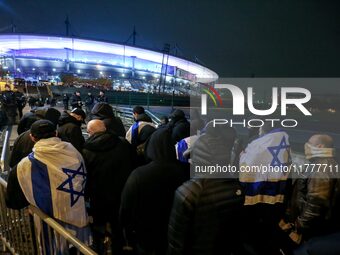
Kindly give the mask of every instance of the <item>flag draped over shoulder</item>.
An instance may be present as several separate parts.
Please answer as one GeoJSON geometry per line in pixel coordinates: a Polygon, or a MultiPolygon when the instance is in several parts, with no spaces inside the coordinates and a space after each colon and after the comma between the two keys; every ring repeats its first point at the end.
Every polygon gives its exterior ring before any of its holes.
{"type": "Polygon", "coordinates": [[[188,137],[181,140],[177,143],[176,143],[175,147],[176,153],[176,157],[180,162],[187,163],[189,162],[188,155],[186,155],[188,151],[190,154],[190,150],[195,142],[196,142],[199,136],[198,135],[194,135],[189,137],[188,137]]]}
{"type": "Polygon", "coordinates": [[[141,131],[143,128],[144,127],[148,125],[153,127],[156,128],[154,124],[150,122],[140,121],[138,121],[134,123],[127,132],[125,137],[127,141],[133,145],[137,145],[138,143],[138,136],[141,131]]]}
{"type": "Polygon", "coordinates": [[[289,137],[287,133],[279,129],[276,129],[254,140],[246,147],[245,152],[241,154],[240,161],[240,181],[244,187],[245,191],[245,205],[251,205],[259,203],[267,203],[269,204],[282,203],[284,199],[285,190],[291,162],[290,151],[289,137]]]}
{"type": "Polygon", "coordinates": [[[39,208],[48,215],[64,223],[72,225],[80,228],[86,226],[88,222],[85,207],[84,193],[86,178],[86,171],[83,159],[80,153],[69,143],[63,142],[57,137],[39,140],[35,145],[31,154],[20,162],[17,167],[18,180],[22,190],[26,198],[30,203],[39,208]]]}

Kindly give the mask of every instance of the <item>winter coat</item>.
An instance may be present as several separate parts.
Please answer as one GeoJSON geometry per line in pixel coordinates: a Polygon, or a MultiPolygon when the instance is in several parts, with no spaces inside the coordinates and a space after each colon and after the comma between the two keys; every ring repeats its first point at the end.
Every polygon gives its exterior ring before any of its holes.
{"type": "Polygon", "coordinates": [[[82,151],[83,145],[85,141],[85,140],[82,134],[81,127],[81,122],[80,122],[66,112],[64,112],[61,116],[59,120],[58,136],[62,141],[69,142],[80,152],[82,151]]]}
{"type": "Polygon", "coordinates": [[[93,95],[87,95],[85,99],[85,105],[86,107],[90,107],[92,108],[94,104],[94,102],[95,100],[93,95]]]}
{"type": "Polygon", "coordinates": [[[121,137],[125,137],[126,131],[121,119],[120,118],[115,116],[112,108],[109,104],[100,102],[102,103],[99,103],[95,104],[91,111],[92,118],[95,119],[99,119],[103,121],[105,125],[107,130],[110,131],[114,132],[116,134],[121,137]]]}
{"type": "Polygon", "coordinates": [[[232,254],[240,254],[241,246],[240,242],[241,217],[240,217],[244,201],[244,196],[240,185],[237,179],[192,179],[177,189],[175,196],[169,224],[168,237],[169,246],[168,251],[168,255],[179,254],[188,255],[192,254],[199,255],[208,255],[232,254]]]}
{"type": "Polygon", "coordinates": [[[72,108],[78,108],[82,106],[82,101],[81,97],[74,94],[75,95],[72,95],[70,104],[72,108]]]}
{"type": "MultiPolygon", "coordinates": [[[[303,174],[307,174],[306,178],[297,180],[294,186],[295,199],[293,207],[294,212],[297,216],[297,225],[299,230],[304,234],[306,238],[329,233],[336,231],[340,231],[340,222],[339,218],[340,208],[340,182],[338,178],[338,174],[335,170],[335,166],[338,165],[334,158],[312,158],[309,163],[316,164],[321,164],[321,166],[327,165],[327,167],[323,168],[319,171],[308,171],[303,174]],[[332,171],[330,170],[332,165],[332,171]]],[[[308,170],[311,170],[311,165],[308,170]]]]}
{"type": "MultiPolygon", "coordinates": [[[[244,195],[236,175],[232,173],[225,173],[222,179],[207,179],[204,175],[199,179],[195,177],[177,189],[175,197],[169,225],[168,237],[169,241],[168,253],[171,254],[229,254],[233,252],[240,255],[240,218],[244,200],[244,195]]],[[[235,130],[231,128],[219,127],[215,128],[208,126],[205,134],[200,136],[192,147],[192,161],[193,167],[198,166],[213,166],[217,164],[224,165],[230,164],[230,155],[236,135],[235,130]]]]}
{"type": "Polygon", "coordinates": [[[17,105],[15,93],[12,91],[4,91],[1,96],[1,100],[3,107],[4,111],[6,112],[7,116],[16,116],[17,114],[17,105]]]}
{"type": "Polygon", "coordinates": [[[175,110],[170,116],[171,120],[168,125],[172,128],[172,143],[175,144],[181,140],[185,138],[190,136],[190,124],[185,117],[184,112],[180,110],[175,110]]]}
{"type": "Polygon", "coordinates": [[[124,139],[120,138],[115,134],[111,132],[101,132],[90,136],[84,145],[83,152],[83,156],[85,161],[87,172],[86,196],[90,202],[90,213],[96,222],[109,222],[113,217],[117,218],[120,204],[121,193],[127,179],[133,169],[134,156],[130,144],[124,139]]]}
{"type": "Polygon", "coordinates": [[[126,134],[126,138],[129,142],[135,146],[137,146],[146,142],[146,141],[152,134],[156,129],[156,128],[151,119],[148,115],[144,113],[145,114],[139,114],[136,120],[136,123],[139,123],[138,130],[138,134],[134,142],[133,139],[133,126],[130,127],[126,134]]]}
{"type": "Polygon", "coordinates": [[[24,114],[18,125],[17,131],[19,135],[24,132],[30,129],[31,125],[37,120],[46,118],[53,122],[53,123],[57,124],[60,116],[60,112],[57,110],[53,108],[41,107],[37,107],[39,108],[34,108],[32,109],[28,112],[24,114]]]}
{"type": "Polygon", "coordinates": [[[30,134],[30,130],[27,130],[19,135],[14,142],[9,161],[9,166],[12,168],[17,165],[20,161],[30,153],[31,153],[34,145],[34,143],[31,139],[30,134]]]}
{"type": "Polygon", "coordinates": [[[96,99],[97,104],[99,102],[103,102],[108,103],[108,99],[105,95],[103,96],[98,96],[96,99]]]}
{"type": "Polygon", "coordinates": [[[45,119],[49,120],[56,125],[60,116],[60,112],[54,108],[46,108],[40,107],[42,108],[37,108],[24,115],[18,126],[18,131],[19,135],[14,142],[9,162],[9,166],[13,168],[17,164],[19,163],[21,159],[27,156],[32,150],[34,143],[30,136],[30,129],[32,124],[37,120],[41,119],[45,119]]]}
{"type": "Polygon", "coordinates": [[[184,170],[180,163],[176,161],[175,149],[171,142],[171,132],[167,129],[159,129],[154,132],[148,141],[146,147],[146,155],[153,161],[148,164],[140,167],[134,170],[129,177],[123,191],[120,216],[121,223],[124,228],[129,241],[136,240],[138,248],[140,254],[165,254],[167,246],[167,234],[168,222],[173,200],[175,190],[189,177],[188,171],[184,170]]]}

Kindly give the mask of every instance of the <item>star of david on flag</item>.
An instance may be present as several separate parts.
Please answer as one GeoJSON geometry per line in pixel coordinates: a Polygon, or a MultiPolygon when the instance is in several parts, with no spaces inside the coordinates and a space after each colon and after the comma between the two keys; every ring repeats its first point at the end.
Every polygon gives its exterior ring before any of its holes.
{"type": "Polygon", "coordinates": [[[62,168],[62,170],[68,177],[66,180],[57,187],[58,190],[70,193],[71,199],[71,207],[73,207],[77,202],[81,196],[84,196],[85,185],[86,181],[86,176],[85,169],[83,165],[83,163],[81,163],[81,164],[77,170],[62,168]],[[81,185],[81,189],[76,190],[74,186],[75,186],[73,180],[78,176],[82,176],[83,180],[81,185]]]}
{"type": "MultiPolygon", "coordinates": [[[[272,154],[273,158],[270,164],[272,166],[284,166],[289,164],[290,154],[290,145],[286,143],[286,138],[287,137],[283,136],[279,145],[275,146],[268,147],[269,152],[272,154]],[[279,157],[281,150],[285,150],[288,154],[288,162],[281,162],[279,157]]],[[[285,159],[282,160],[286,161],[285,159]]]]}

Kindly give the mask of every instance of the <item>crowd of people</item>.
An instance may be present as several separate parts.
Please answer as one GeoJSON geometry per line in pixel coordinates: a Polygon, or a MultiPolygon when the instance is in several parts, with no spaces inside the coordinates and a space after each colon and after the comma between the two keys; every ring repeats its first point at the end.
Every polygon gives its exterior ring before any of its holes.
{"type": "Polygon", "coordinates": [[[64,108],[64,110],[69,110],[69,106],[71,106],[72,110],[74,108],[82,107],[84,103],[86,114],[90,114],[91,110],[96,103],[103,102],[108,103],[108,99],[105,95],[105,91],[101,90],[96,98],[91,92],[88,92],[88,93],[84,100],[83,100],[81,96],[80,91],[76,91],[71,97],[71,98],[66,94],[64,94],[62,99],[64,108]]]}
{"type": "Polygon", "coordinates": [[[5,91],[2,92],[1,95],[0,101],[1,105],[0,126],[4,125],[8,123],[11,124],[15,124],[18,115],[21,119],[23,115],[23,108],[25,107],[26,103],[26,98],[23,93],[22,93],[17,90],[12,90],[10,86],[9,85],[5,85],[5,91]]]}
{"type": "MultiPolygon", "coordinates": [[[[308,168],[303,170],[303,178],[294,178],[292,172],[229,172],[219,176],[192,173],[196,166],[232,165],[238,168],[250,166],[291,166],[289,136],[285,131],[265,125],[258,129],[250,129],[248,142],[241,143],[235,129],[216,126],[192,115],[190,123],[182,110],[176,109],[156,127],[141,105],[133,108],[134,124],[126,131],[121,119],[115,116],[103,93],[96,99],[90,94],[85,101],[84,112],[80,94],[76,92],[71,101],[72,110],[68,112],[68,102],[63,113],[51,107],[40,108],[23,116],[20,122],[20,133],[13,147],[10,163],[11,169],[8,180],[6,203],[9,208],[20,209],[33,204],[58,221],[66,228],[72,229],[81,240],[88,243],[90,232],[92,237],[91,247],[99,254],[105,254],[107,237],[110,236],[111,254],[138,254],[145,255],[186,254],[218,255],[223,254],[297,254],[339,254],[340,228],[340,183],[335,169],[337,165],[332,137],[324,134],[313,135],[305,144],[305,157],[310,163],[326,165],[325,171],[312,171],[308,168]],[[88,139],[83,138],[81,127],[86,124],[88,139]]],[[[68,247],[62,247],[62,254],[67,254],[68,247]]]]}

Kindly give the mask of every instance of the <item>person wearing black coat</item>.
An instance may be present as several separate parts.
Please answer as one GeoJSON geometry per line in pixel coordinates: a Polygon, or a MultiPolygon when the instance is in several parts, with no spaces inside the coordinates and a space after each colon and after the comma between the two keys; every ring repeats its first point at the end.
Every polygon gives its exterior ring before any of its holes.
{"type": "Polygon", "coordinates": [[[71,143],[79,152],[81,152],[84,144],[85,140],[82,134],[81,127],[81,126],[84,121],[86,117],[86,115],[84,111],[79,108],[74,108],[70,113],[66,112],[67,111],[63,112],[59,120],[58,137],[63,141],[71,143]]]}
{"type": "Polygon", "coordinates": [[[35,97],[31,96],[28,98],[28,103],[32,110],[33,107],[35,107],[37,100],[35,97]]]}
{"type": "Polygon", "coordinates": [[[16,121],[17,111],[17,105],[15,93],[12,91],[9,85],[5,85],[5,90],[6,91],[2,92],[1,99],[2,107],[6,114],[9,126],[10,125],[14,125],[16,121]]]}
{"type": "Polygon", "coordinates": [[[91,118],[93,119],[97,119],[102,120],[105,124],[107,130],[110,131],[114,132],[116,134],[121,137],[125,137],[126,132],[122,121],[119,117],[116,117],[111,106],[107,103],[102,102],[95,104],[91,111],[91,118]]]}
{"type": "MultiPolygon", "coordinates": [[[[241,226],[241,213],[243,208],[244,198],[243,191],[236,175],[227,173],[225,178],[208,178],[204,175],[200,176],[195,176],[177,189],[169,222],[168,239],[169,244],[168,249],[168,255],[189,255],[193,254],[197,255],[244,254],[242,249],[240,232],[241,226]]],[[[225,127],[225,131],[209,129],[206,134],[200,136],[193,146],[192,151],[192,158],[193,166],[209,166],[217,163],[225,165],[230,164],[230,156],[236,134],[235,130],[225,127]]]]}
{"type": "Polygon", "coordinates": [[[31,153],[33,148],[34,144],[30,137],[30,130],[27,130],[19,135],[16,139],[13,146],[10,156],[9,162],[9,166],[12,168],[16,165],[25,157],[30,153],[31,153]]]}
{"type": "Polygon", "coordinates": [[[100,91],[98,97],[97,96],[96,101],[97,103],[102,102],[108,103],[108,99],[105,95],[104,91],[100,91]]]}
{"type": "Polygon", "coordinates": [[[87,179],[85,196],[89,199],[90,205],[90,209],[89,213],[93,218],[93,230],[94,248],[99,254],[103,254],[104,250],[105,227],[108,222],[111,227],[111,232],[112,254],[119,254],[122,247],[122,237],[120,229],[118,226],[118,217],[121,193],[127,179],[133,168],[134,155],[130,144],[124,139],[119,137],[112,132],[106,130],[104,123],[100,120],[91,120],[87,126],[88,132],[90,136],[84,145],[83,152],[83,156],[85,161],[87,172],[87,179]]]}
{"type": "Polygon", "coordinates": [[[127,240],[130,244],[135,239],[135,249],[137,249],[137,254],[149,254],[162,255],[166,254],[167,244],[167,230],[168,222],[175,190],[184,182],[189,179],[189,173],[176,159],[175,148],[171,142],[171,131],[167,128],[163,128],[155,131],[146,144],[146,155],[151,161],[149,164],[139,167],[133,171],[129,177],[122,194],[120,217],[121,223],[126,234],[127,240]]]}
{"type": "Polygon", "coordinates": [[[133,117],[135,121],[135,122],[129,129],[126,134],[126,139],[135,147],[136,147],[146,142],[146,141],[152,134],[156,129],[156,127],[153,123],[152,120],[149,115],[146,114],[145,109],[141,106],[135,106],[133,109],[133,117]]]}
{"type": "Polygon", "coordinates": [[[69,96],[66,94],[64,94],[63,97],[63,102],[64,110],[66,110],[66,111],[70,109],[68,109],[69,107],[69,96]]]}
{"type": "MultiPolygon", "coordinates": [[[[42,119],[44,118],[46,113],[49,110],[47,109],[52,109],[54,108],[40,107],[36,107],[32,109],[29,112],[25,113],[19,122],[17,129],[17,131],[18,135],[30,129],[31,125],[37,120],[42,119]]],[[[58,114],[56,115],[59,119],[60,114],[60,112],[58,116],[58,114]]]]}
{"type": "Polygon", "coordinates": [[[170,117],[170,121],[168,125],[173,128],[172,129],[172,143],[175,144],[184,138],[189,137],[190,135],[190,124],[186,118],[184,113],[181,109],[177,109],[168,117],[170,117]]]}
{"type": "Polygon", "coordinates": [[[153,123],[151,118],[145,112],[144,108],[141,106],[135,106],[133,110],[133,117],[135,122],[128,130],[125,137],[128,142],[132,145],[137,154],[137,158],[136,161],[138,166],[144,165],[148,162],[145,156],[145,146],[146,142],[152,134],[156,129],[156,127],[153,123]]]}
{"type": "MultiPolygon", "coordinates": [[[[9,166],[12,168],[19,163],[21,159],[27,156],[32,150],[34,143],[30,137],[30,129],[32,124],[36,121],[41,119],[45,119],[49,120],[57,126],[58,121],[60,116],[60,112],[54,108],[40,107],[42,108],[38,108],[33,112],[30,113],[33,115],[28,116],[24,124],[24,131],[18,136],[14,142],[9,161],[9,166]]],[[[19,125],[20,127],[20,122],[19,125]]]]}
{"type": "Polygon", "coordinates": [[[71,104],[72,109],[77,108],[81,108],[82,106],[82,99],[79,91],[77,91],[72,95],[70,104],[71,104]]]}
{"type": "Polygon", "coordinates": [[[23,110],[26,104],[26,98],[23,93],[22,93],[18,91],[16,91],[15,94],[17,107],[19,115],[19,119],[21,119],[23,116],[23,110]]]}
{"type": "Polygon", "coordinates": [[[87,116],[89,114],[90,114],[92,109],[94,105],[95,99],[93,95],[92,96],[91,92],[88,92],[88,94],[85,98],[85,108],[87,116]]]}

